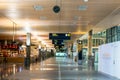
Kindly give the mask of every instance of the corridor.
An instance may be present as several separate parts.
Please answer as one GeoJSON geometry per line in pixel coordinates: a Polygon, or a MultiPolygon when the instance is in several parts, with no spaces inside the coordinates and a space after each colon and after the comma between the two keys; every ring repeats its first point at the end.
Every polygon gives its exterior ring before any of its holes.
{"type": "Polygon", "coordinates": [[[23,69],[22,71],[14,73],[14,74],[8,76],[7,78],[1,80],[119,80],[117,79],[116,79],[110,76],[106,75],[103,74],[98,72],[97,70],[97,66],[94,67],[96,68],[92,68],[90,65],[89,67],[85,65],[79,65],[71,59],[70,59],[66,57],[55,57],[47,59],[44,61],[42,61],[38,63],[31,64],[30,70],[23,69]]]}

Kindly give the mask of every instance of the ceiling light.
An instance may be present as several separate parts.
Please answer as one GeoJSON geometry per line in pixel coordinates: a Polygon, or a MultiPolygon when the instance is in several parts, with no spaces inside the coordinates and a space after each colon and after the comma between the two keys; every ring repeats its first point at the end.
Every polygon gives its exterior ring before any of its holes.
{"type": "Polygon", "coordinates": [[[78,10],[87,10],[87,7],[89,6],[83,5],[79,6],[78,5],[78,10]]]}
{"type": "Polygon", "coordinates": [[[37,10],[43,10],[43,7],[38,5],[34,5],[34,9],[37,10]]]}
{"type": "Polygon", "coordinates": [[[19,15],[19,13],[15,12],[18,14],[12,13],[6,14],[10,17],[13,18],[17,18],[19,15]]]}
{"type": "Polygon", "coordinates": [[[26,32],[31,32],[31,29],[29,23],[26,23],[25,27],[24,28],[26,32]]]}
{"type": "Polygon", "coordinates": [[[84,0],[84,2],[88,2],[88,0],[84,0]]]}

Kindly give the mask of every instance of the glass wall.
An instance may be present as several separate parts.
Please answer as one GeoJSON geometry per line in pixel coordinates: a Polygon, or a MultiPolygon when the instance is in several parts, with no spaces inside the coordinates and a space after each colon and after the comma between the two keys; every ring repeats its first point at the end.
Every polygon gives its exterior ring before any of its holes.
{"type": "Polygon", "coordinates": [[[120,26],[114,26],[112,27],[107,29],[106,32],[106,43],[117,42],[115,41],[120,41],[120,26]]]}
{"type": "MultiPolygon", "coordinates": [[[[101,32],[100,32],[92,35],[92,54],[94,57],[94,62],[97,63],[98,63],[98,47],[103,44],[105,44],[106,40],[106,30],[101,32]]],[[[83,63],[87,63],[88,59],[88,39],[86,38],[87,39],[82,39],[82,48],[83,46],[82,50],[83,58],[83,63]]]]}

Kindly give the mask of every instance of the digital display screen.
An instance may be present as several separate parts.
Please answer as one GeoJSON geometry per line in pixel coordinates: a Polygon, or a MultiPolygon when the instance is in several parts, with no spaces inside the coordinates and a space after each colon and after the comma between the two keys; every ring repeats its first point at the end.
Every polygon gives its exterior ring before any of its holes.
{"type": "Polygon", "coordinates": [[[70,40],[71,38],[71,34],[69,33],[49,33],[49,39],[55,40],[53,39],[62,40],[70,40]]]}
{"type": "Polygon", "coordinates": [[[65,42],[62,40],[52,40],[52,44],[63,44],[65,42]]]}

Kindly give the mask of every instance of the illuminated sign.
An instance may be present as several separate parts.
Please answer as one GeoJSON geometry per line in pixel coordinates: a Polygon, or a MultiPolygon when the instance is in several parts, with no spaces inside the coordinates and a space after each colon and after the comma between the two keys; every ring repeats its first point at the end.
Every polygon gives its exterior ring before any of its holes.
{"type": "Polygon", "coordinates": [[[59,40],[70,40],[71,38],[71,34],[69,33],[49,33],[49,39],[56,40],[54,39],[59,40]]]}
{"type": "Polygon", "coordinates": [[[55,48],[59,48],[59,49],[64,47],[64,45],[60,44],[62,45],[54,45],[55,48]]]}
{"type": "Polygon", "coordinates": [[[52,40],[52,44],[64,44],[63,40],[52,40]]]}
{"type": "Polygon", "coordinates": [[[0,45],[2,49],[18,49],[18,45],[16,44],[9,44],[5,45],[0,45]]]}

